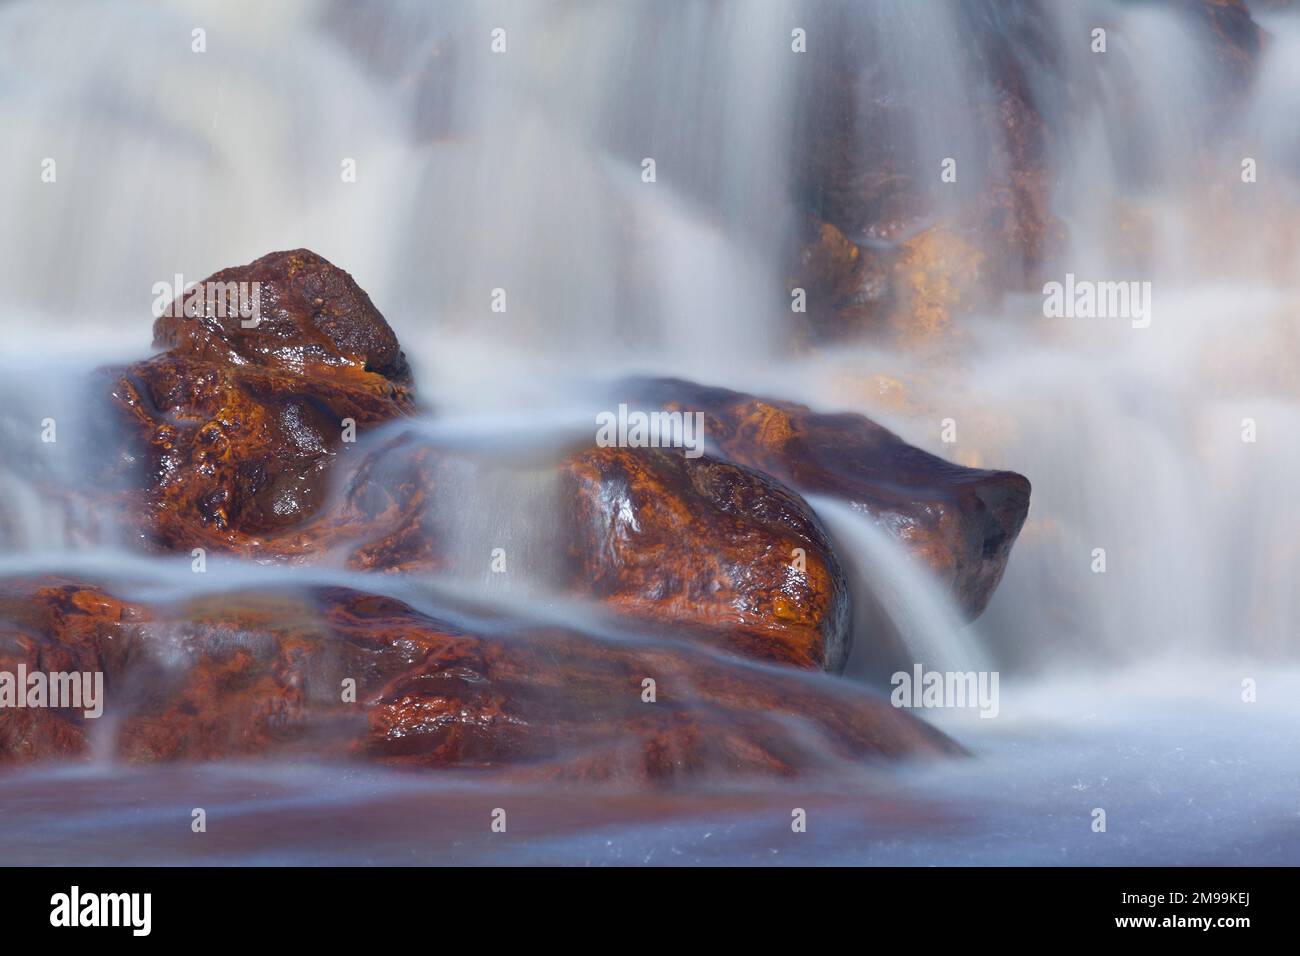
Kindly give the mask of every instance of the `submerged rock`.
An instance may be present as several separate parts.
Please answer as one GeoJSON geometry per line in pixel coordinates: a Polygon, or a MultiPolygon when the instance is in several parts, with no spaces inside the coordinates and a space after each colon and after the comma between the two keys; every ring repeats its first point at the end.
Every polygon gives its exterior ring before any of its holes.
{"type": "Polygon", "coordinates": [[[772,400],[677,379],[634,379],[619,386],[620,399],[669,410],[703,413],[708,442],[725,459],[768,474],[804,493],[834,496],[871,515],[947,587],[970,620],[982,613],[1003,574],[1013,544],[1028,513],[1031,486],[1019,473],[965,468],[918,449],[862,415],[851,413],[819,413],[797,403],[772,400]]]}
{"type": "Polygon", "coordinates": [[[347,475],[339,500],[318,522],[321,541],[342,548],[346,554],[345,565],[352,570],[399,572],[436,572],[446,565],[432,503],[443,481],[444,455],[436,448],[406,431],[388,438],[365,453],[347,475]]]}
{"type": "MultiPolygon", "coordinates": [[[[926,9],[914,17],[887,8],[865,17],[855,8],[830,12],[837,28],[827,39],[827,48],[804,73],[802,131],[795,139],[793,198],[800,210],[833,226],[866,257],[908,257],[907,243],[920,233],[938,227],[950,245],[960,242],[980,251],[984,266],[972,276],[967,255],[954,266],[961,275],[961,298],[942,302],[942,316],[932,310],[943,297],[927,296],[931,311],[915,317],[924,326],[947,325],[952,315],[1006,289],[1035,287],[1040,267],[1061,249],[1065,230],[1051,212],[1053,182],[1048,163],[1052,135],[1031,92],[1021,48],[1052,50],[1056,42],[1043,25],[1051,21],[1032,2],[1010,9],[994,0],[973,0],[938,12],[926,9]],[[936,90],[936,74],[903,68],[897,44],[913,42],[934,28],[950,29],[963,38],[953,51],[960,75],[983,79],[967,89],[936,90]],[[930,152],[918,134],[931,128],[952,130],[951,152],[930,152]],[[959,163],[949,169],[945,180],[941,163],[959,163]]],[[[866,322],[877,333],[907,325],[913,270],[862,273],[858,291],[819,303],[830,308],[834,321],[810,308],[819,333],[827,338],[860,333],[866,322]]],[[[1050,61],[1034,68],[1050,73],[1050,61]]]]}
{"type": "Polygon", "coordinates": [[[1240,100],[1248,90],[1255,76],[1261,52],[1269,37],[1253,19],[1250,7],[1242,0],[1201,0],[1200,3],[1178,5],[1174,8],[1183,16],[1209,32],[1213,39],[1210,48],[1222,75],[1229,79],[1226,90],[1218,91],[1210,106],[1224,116],[1233,109],[1240,109],[1240,100]]]}
{"type": "Polygon", "coordinates": [[[845,578],[823,529],[803,499],[768,476],[707,456],[691,458],[675,450],[605,447],[582,452],[565,462],[564,479],[572,509],[570,542],[571,587],[579,593],[593,596],[628,614],[679,627],[683,636],[697,636],[756,658],[839,672],[847,659],[851,639],[849,600],[845,578]]]}
{"type": "Polygon", "coordinates": [[[10,580],[0,585],[0,670],[103,672],[103,717],[89,720],[78,710],[51,708],[14,710],[0,724],[0,761],[88,757],[93,750],[138,762],[278,755],[363,759],[426,768],[512,769],[543,777],[663,784],[714,774],[792,776],[848,760],[958,752],[947,738],[884,701],[829,679],[752,665],[683,643],[596,637],[569,630],[472,617],[460,611],[427,614],[395,599],[333,586],[254,590],[162,603],[123,600],[102,587],[56,579],[10,580]]]}
{"type": "MultiPolygon", "coordinates": [[[[106,500],[147,547],[187,554],[203,549],[261,562],[322,563],[349,570],[437,574],[453,566],[446,549],[457,537],[456,496],[476,472],[462,450],[438,447],[416,429],[383,428],[414,409],[414,386],[394,333],[350,277],[313,253],[301,251],[270,254],[245,267],[223,270],[201,285],[238,292],[243,304],[255,288],[256,316],[214,309],[211,292],[178,314],[164,314],[155,325],[156,342],[169,351],[120,370],[108,370],[116,428],[90,429],[109,437],[101,458],[106,500]]],[[[948,585],[971,618],[984,610],[1027,510],[1029,483],[1017,475],[960,468],[915,449],[860,415],[821,415],[801,406],[668,380],[632,383],[637,398],[655,405],[705,413],[719,457],[697,457],[660,449],[595,448],[573,454],[561,449],[534,470],[559,478],[560,491],[541,506],[568,534],[554,541],[565,567],[546,567],[544,585],[597,601],[636,624],[768,662],[838,672],[844,668],[852,639],[852,612],[845,574],[824,529],[799,492],[835,495],[876,516],[948,585]]],[[[825,257],[814,263],[828,288],[848,291],[863,265],[833,228],[821,229],[825,257]]]]}

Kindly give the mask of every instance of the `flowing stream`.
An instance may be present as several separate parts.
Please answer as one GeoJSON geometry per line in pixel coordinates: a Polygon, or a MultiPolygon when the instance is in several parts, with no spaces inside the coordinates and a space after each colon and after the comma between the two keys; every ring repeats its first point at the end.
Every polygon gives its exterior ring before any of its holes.
{"type": "MultiPolygon", "coordinates": [[[[868,339],[802,348],[793,336],[783,257],[799,217],[789,193],[797,115],[811,106],[790,30],[806,29],[810,52],[834,29],[880,38],[869,82],[911,98],[897,142],[906,164],[938,168],[931,156],[998,156],[976,114],[994,79],[969,67],[955,1],[502,3],[12,2],[0,4],[0,333],[0,494],[17,521],[0,527],[0,571],[129,576],[142,595],[177,596],[197,587],[187,559],[138,556],[105,514],[72,512],[41,497],[36,480],[75,461],[40,461],[39,421],[55,417],[63,435],[97,427],[84,406],[92,368],[148,354],[154,282],[198,278],[278,249],[308,247],[351,272],[397,331],[430,414],[418,424],[432,437],[485,450],[484,465],[456,477],[441,504],[453,553],[478,556],[507,541],[522,574],[502,579],[468,556],[439,583],[254,565],[214,569],[202,587],[318,579],[417,600],[433,585],[544,618],[563,609],[552,589],[553,477],[510,452],[549,447],[581,429],[599,383],[633,371],[670,374],[870,415],[917,446],[963,464],[1019,470],[1033,481],[1032,509],[989,610],[963,628],[939,590],[869,519],[829,500],[812,503],[914,659],[934,668],[1000,672],[1000,717],[923,711],[973,756],[926,766],[855,769],[811,785],[713,787],[671,794],[510,792],[470,779],[312,766],[40,767],[0,772],[0,862],[341,863],[511,862],[1300,863],[1299,505],[1294,488],[1300,469],[1300,134],[1300,18],[1254,11],[1271,36],[1244,107],[1222,118],[1206,106],[1221,83],[1209,41],[1166,3],[1070,2],[964,4],[1005,32],[1051,129],[1052,210],[1069,229],[1064,267],[1081,276],[1151,281],[1149,328],[1123,319],[1045,318],[1037,289],[1013,288],[956,322],[943,355],[868,339]],[[507,848],[478,818],[505,799],[527,808],[507,848]],[[1137,210],[1153,241],[1135,258],[1115,210],[1137,210]],[[201,844],[188,833],[189,809],[202,799],[221,823],[201,844]],[[1247,144],[1261,181],[1242,185],[1235,144],[1247,144]],[[1110,31],[1103,69],[1087,38],[1097,23],[1110,31]],[[1207,144],[1224,182],[1209,188],[1199,161],[1207,144]],[[790,833],[790,806],[810,808],[809,833],[790,833]],[[1091,832],[1093,808],[1107,808],[1109,831],[1091,832]],[[41,182],[42,159],[57,161],[57,185],[41,182]],[[193,29],[206,30],[206,53],[191,51],[193,29]]],[[[851,663],[845,677],[878,694],[890,688],[851,663]]]]}

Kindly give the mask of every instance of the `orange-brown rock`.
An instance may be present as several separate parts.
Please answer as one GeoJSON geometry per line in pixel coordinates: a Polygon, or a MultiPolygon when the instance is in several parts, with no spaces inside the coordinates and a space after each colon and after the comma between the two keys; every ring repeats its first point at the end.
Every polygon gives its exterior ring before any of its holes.
{"type": "Polygon", "coordinates": [[[769,399],[675,379],[637,379],[619,385],[619,399],[631,405],[703,413],[708,444],[726,459],[766,473],[804,493],[835,496],[870,514],[943,582],[970,619],[981,614],[1001,578],[1012,546],[1028,513],[1031,483],[1018,473],[965,468],[918,449],[864,416],[851,413],[820,413],[800,404],[769,399]]]}
{"type": "Polygon", "coordinates": [[[817,61],[803,99],[810,106],[802,116],[804,127],[794,141],[795,198],[801,208],[817,220],[830,223],[850,238],[892,241],[914,230],[929,217],[927,194],[898,152],[901,136],[886,133],[895,123],[890,117],[894,108],[889,89],[876,89],[877,97],[871,97],[872,83],[882,87],[885,79],[870,65],[866,52],[840,37],[831,55],[817,61]]]}
{"type": "Polygon", "coordinates": [[[89,757],[91,750],[138,762],[285,755],[367,760],[423,768],[514,769],[527,775],[661,785],[711,774],[794,776],[836,761],[956,752],[949,740],[888,703],[824,677],[754,665],[681,642],[603,640],[566,629],[475,618],[461,609],[430,615],[395,599],[334,587],[256,590],[155,603],[122,600],[103,587],[49,578],[0,584],[0,670],[103,671],[105,683],[104,715],[97,720],[64,709],[7,711],[0,722],[0,762],[89,757]],[[646,678],[655,680],[655,701],[644,700],[646,678]],[[355,702],[346,699],[345,682],[355,680],[355,702]]]}
{"type": "Polygon", "coordinates": [[[200,315],[185,315],[189,293],[173,304],[154,323],[154,344],[175,354],[222,366],[258,366],[286,372],[300,378],[352,378],[355,386],[408,406],[413,398],[410,371],[393,330],[351,276],[309,249],[270,253],[246,265],[223,269],[200,283],[204,291],[211,285],[256,284],[258,313],[248,320],[226,308],[224,316],[217,313],[218,299],[204,295],[200,315]]]}
{"type": "MultiPolygon", "coordinates": [[[[1052,211],[1054,179],[1049,154],[1054,135],[1035,102],[1028,71],[1006,37],[995,30],[981,34],[980,54],[992,79],[992,97],[981,106],[981,125],[995,132],[988,142],[988,174],[986,186],[980,192],[968,220],[969,240],[980,246],[988,256],[987,274],[994,291],[1040,288],[1044,271],[1066,247],[1066,229],[1052,211]]],[[[1037,49],[1051,49],[1052,37],[1030,26],[1024,35],[1037,49]]]]}
{"type": "Polygon", "coordinates": [[[795,237],[795,248],[787,254],[792,267],[786,283],[789,290],[803,289],[806,297],[805,307],[809,322],[809,330],[815,338],[828,338],[869,331],[890,305],[890,289],[888,267],[883,255],[852,242],[837,226],[805,215],[795,237]]]}
{"type": "MultiPolygon", "coordinates": [[[[937,88],[927,71],[897,67],[899,31],[924,29],[924,17],[864,16],[857,8],[830,9],[833,31],[803,76],[801,131],[794,139],[795,201],[804,212],[836,228],[849,242],[887,267],[860,273],[865,282],[830,305],[830,312],[808,310],[814,332],[824,337],[851,335],[878,321],[880,332],[903,326],[904,341],[915,341],[956,311],[977,307],[1007,289],[1038,288],[1044,266],[1063,248],[1064,228],[1051,211],[1053,180],[1048,156],[1053,136],[1031,91],[1023,50],[1052,50],[1057,42],[1043,26],[1050,21],[1032,2],[1014,6],[980,1],[956,4],[942,14],[962,41],[954,46],[957,73],[975,78],[969,88],[937,88]],[[980,251],[983,266],[973,271],[970,255],[952,256],[954,272],[944,280],[962,299],[944,306],[943,314],[908,312],[915,269],[894,262],[916,257],[906,246],[922,232],[937,228],[948,238],[980,251]],[[923,148],[925,130],[952,129],[946,153],[923,148]],[[940,162],[949,157],[958,160],[956,180],[940,181],[940,162]],[[918,337],[906,325],[913,321],[925,327],[918,337]]],[[[1045,86],[1055,82],[1049,55],[1033,63],[1045,86]]],[[[818,248],[804,241],[795,254],[796,269],[818,248]]]]}
{"type": "Polygon", "coordinates": [[[572,587],[632,616],[652,620],[677,632],[760,659],[837,672],[845,666],[851,640],[849,599],[845,577],[817,518],[799,496],[764,474],[706,456],[690,458],[677,449],[603,447],[581,452],[565,462],[564,479],[571,508],[569,551],[572,587]]]}
{"type": "Polygon", "coordinates": [[[410,412],[415,401],[410,372],[391,329],[350,276],[309,251],[265,255],[248,266],[223,270],[202,284],[258,283],[261,310],[253,328],[232,308],[219,315],[212,297],[205,299],[203,314],[164,315],[155,322],[155,344],[169,351],[110,375],[112,399],[126,430],[125,442],[106,474],[123,489],[127,509],[137,514],[141,537],[156,548],[187,551],[199,547],[263,556],[300,554],[316,546],[302,530],[326,501],[332,469],[346,438],[410,412]]]}
{"type": "MultiPolygon", "coordinates": [[[[1121,114],[1135,127],[1150,120],[1138,84],[1098,85],[1090,74],[1071,73],[1051,28],[1053,17],[1042,0],[1011,4],[996,0],[970,0],[951,5],[939,14],[959,41],[953,44],[955,75],[970,77],[970,88],[936,87],[930,73],[897,64],[899,36],[919,37],[932,11],[919,12],[916,19],[887,10],[874,17],[853,6],[829,7],[823,48],[801,65],[801,130],[794,140],[793,195],[800,210],[835,228],[860,249],[888,258],[893,248],[936,224],[982,251],[985,260],[980,283],[964,290],[964,305],[1012,289],[1039,289],[1065,245],[1066,230],[1053,212],[1054,172],[1052,158],[1098,109],[1121,114]],[[952,129],[945,152],[922,149],[926,130],[952,129]],[[959,160],[957,180],[941,183],[938,163],[947,156],[959,160]]],[[[1268,38],[1243,0],[1179,0],[1163,5],[1205,45],[1207,132],[1217,146],[1231,133],[1268,38]]],[[[844,291],[832,309],[838,323],[810,309],[815,330],[825,335],[859,332],[865,311],[844,291]]],[[[882,296],[875,273],[859,273],[873,284],[861,287],[874,304],[896,298],[898,276],[890,279],[882,296]]],[[[1187,157],[1195,182],[1200,183],[1222,160],[1215,154],[1187,157]]],[[[793,254],[794,271],[817,245],[805,239],[793,254]]]]}

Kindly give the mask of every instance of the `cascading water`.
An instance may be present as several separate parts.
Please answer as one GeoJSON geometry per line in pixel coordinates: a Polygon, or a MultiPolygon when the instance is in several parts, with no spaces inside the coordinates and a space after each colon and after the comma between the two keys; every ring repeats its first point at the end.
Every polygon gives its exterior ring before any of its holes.
{"type": "Polygon", "coordinates": [[[869,515],[833,498],[814,496],[808,499],[829,529],[844,559],[850,564],[850,575],[859,586],[855,598],[855,627],[859,643],[881,641],[891,637],[899,641],[909,657],[931,669],[946,671],[990,670],[990,662],[978,636],[963,629],[959,612],[944,591],[932,580],[928,570],[901,553],[894,539],[869,515]],[[872,612],[878,603],[879,613],[872,612]]]}
{"type": "MultiPolygon", "coordinates": [[[[583,427],[591,383],[633,371],[661,372],[868,414],[919,447],[965,464],[1016,469],[1034,482],[1032,511],[988,611],[967,627],[869,519],[825,499],[813,503],[911,657],[929,667],[1001,671],[1002,720],[935,714],[977,759],[829,788],[826,827],[797,850],[808,859],[897,862],[1049,862],[1101,798],[1153,833],[1141,847],[1077,849],[1072,861],[1225,862],[1245,840],[1257,855],[1294,847],[1295,707],[1300,513],[1289,480],[1300,472],[1295,218],[1300,21],[1255,14],[1270,34],[1243,112],[1206,110],[1222,79],[1207,39],[1167,4],[1092,2],[1014,6],[885,0],[858,4],[463,3],[325,4],[65,4],[57,13],[22,0],[0,6],[0,116],[9,135],[0,157],[0,322],[7,346],[0,392],[0,490],[18,521],[0,527],[5,572],[45,569],[127,574],[137,588],[174,597],[197,587],[185,560],[141,557],[111,531],[112,515],[73,514],[42,498],[37,422],[54,417],[71,437],[98,426],[77,411],[89,367],[145,348],[153,284],[181,271],[191,280],[274,249],[308,246],[352,272],[395,327],[436,417],[420,425],[440,441],[484,445],[481,464],[454,477],[439,505],[439,525],[467,559],[448,570],[448,583],[524,613],[554,614],[552,478],[537,462],[583,427]],[[1151,320],[1045,318],[1037,278],[1017,269],[987,272],[1022,279],[955,323],[942,350],[905,349],[881,338],[797,349],[784,268],[799,216],[789,183],[798,177],[800,120],[816,90],[790,46],[792,28],[805,29],[811,52],[832,33],[860,39],[873,58],[860,110],[888,109],[900,169],[937,180],[940,157],[958,156],[962,200],[1013,177],[981,112],[998,94],[987,60],[968,54],[974,20],[1003,35],[1050,132],[1051,206],[1069,236],[1054,264],[1081,277],[1152,281],[1151,320]],[[910,800],[969,827],[955,843],[890,814],[910,800]],[[890,838],[862,830],[847,811],[866,792],[890,838]],[[493,576],[485,556],[504,543],[523,576],[493,576]],[[1216,774],[1204,767],[1228,746],[1239,762],[1216,774]],[[46,156],[57,161],[57,189],[34,174],[46,156]],[[1242,154],[1259,163],[1259,183],[1240,182],[1242,154]],[[871,387],[876,375],[899,383],[905,402],[871,387]],[[1259,702],[1242,703],[1241,680],[1259,679],[1259,702]],[[1110,33],[1105,55],[1087,45],[1096,25],[1110,33]],[[206,28],[207,53],[190,51],[192,28],[206,28]],[[58,74],[37,67],[76,49],[58,74]],[[939,437],[946,418],[958,423],[955,444],[939,437]],[[1014,852],[988,834],[1021,833],[1014,852]],[[505,30],[505,54],[488,46],[495,29],[505,30]],[[343,183],[339,164],[351,159],[358,177],[343,183]],[[1197,841],[1207,819],[1223,835],[1197,841]]],[[[446,855],[444,827],[393,835],[378,820],[435,795],[456,810],[469,798],[429,780],[332,785],[329,771],[295,768],[276,778],[274,808],[257,798],[266,770],[219,766],[200,771],[235,821],[277,811],[330,824],[332,811],[368,820],[333,859],[379,844],[374,859],[476,859],[477,843],[446,855]]],[[[707,794],[660,808],[672,824],[647,823],[635,801],[592,810],[590,831],[535,837],[536,860],[614,860],[652,856],[664,838],[689,859],[714,859],[698,835],[724,799],[707,794]]],[[[159,818],[186,801],[160,770],[134,776],[103,764],[92,771],[56,771],[61,800],[37,809],[51,778],[33,771],[6,784],[30,799],[0,819],[0,838],[21,857],[27,832],[110,780],[121,795],[142,794],[159,818]]],[[[350,584],[416,601],[427,583],[253,566],[217,568],[203,587],[280,578],[350,584]]],[[[900,229],[855,231],[863,248],[885,250],[953,211],[948,194],[929,186],[900,229]]],[[[749,848],[776,840],[759,809],[735,824],[749,848]]],[[[243,859],[280,859],[250,840],[243,859]]],[[[113,806],[84,830],[118,826],[113,806]]],[[[138,821],[119,845],[151,839],[138,821]]],[[[156,843],[163,861],[192,850],[156,843]]]]}

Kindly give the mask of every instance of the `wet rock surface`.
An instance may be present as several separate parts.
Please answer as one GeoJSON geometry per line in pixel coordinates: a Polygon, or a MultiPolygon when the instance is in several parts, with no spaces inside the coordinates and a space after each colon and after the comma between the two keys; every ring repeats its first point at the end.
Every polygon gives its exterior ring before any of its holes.
{"type": "Polygon", "coordinates": [[[104,717],[88,720],[78,711],[45,708],[13,711],[0,725],[0,760],[10,762],[52,757],[85,758],[96,752],[138,762],[300,754],[426,768],[511,769],[546,778],[663,784],[720,773],[790,776],[818,770],[827,760],[951,754],[958,750],[942,735],[885,702],[830,680],[723,659],[685,644],[604,640],[562,629],[423,612],[397,599],[335,587],[305,587],[220,593],[172,602],[123,600],[111,588],[47,578],[5,581],[0,588],[0,669],[101,671],[105,674],[104,717]],[[804,745],[807,733],[826,740],[815,754],[804,745]],[[355,681],[355,703],[344,698],[348,680],[355,681]],[[646,700],[646,679],[654,680],[654,702],[646,700]]]}
{"type": "MultiPolygon", "coordinates": [[[[1090,56],[1086,32],[1077,51],[1053,30],[1046,0],[962,0],[942,8],[882,5],[867,16],[855,4],[829,5],[826,12],[833,29],[801,75],[802,131],[795,139],[791,195],[798,213],[835,230],[834,255],[843,266],[831,285],[817,266],[829,253],[823,231],[805,229],[788,256],[788,287],[808,292],[807,331],[814,340],[850,338],[865,332],[896,335],[904,345],[930,341],[926,332],[1009,291],[1036,291],[1057,273],[1067,245],[1067,226],[1053,209],[1060,165],[1052,156],[1076,147],[1077,134],[1104,113],[1123,115],[1133,126],[1154,121],[1135,77],[1071,68],[1076,55],[1090,56]],[[909,244],[928,229],[980,251],[979,268],[964,254],[937,273],[960,276],[951,298],[929,296],[926,309],[913,310],[908,301],[916,270],[907,266],[909,244]],[[923,70],[900,58],[921,35],[952,60],[923,70]],[[941,162],[956,161],[950,180],[941,179],[941,162]],[[957,76],[981,78],[969,88],[961,88],[957,76]]],[[[1202,65],[1204,105],[1213,142],[1221,142],[1242,112],[1268,38],[1243,0],[1189,0],[1169,4],[1190,35],[1204,42],[1209,55],[1202,65]]],[[[1212,179],[1221,155],[1187,155],[1187,168],[1206,167],[1194,181],[1212,179]]],[[[1113,23],[1105,23],[1111,44],[1144,42],[1113,23]]],[[[1145,157],[1125,154],[1121,162],[1141,172],[1145,157]]]]}
{"type": "MultiPolygon", "coordinates": [[[[803,135],[796,139],[794,199],[801,211],[835,228],[865,261],[882,260],[882,269],[860,271],[857,289],[817,295],[811,313],[819,338],[839,338],[869,331],[903,330],[905,340],[912,338],[909,321],[946,325],[953,313],[979,305],[994,289],[1021,288],[1062,245],[1065,232],[1050,211],[1052,182],[1047,161],[1052,135],[1029,91],[1024,64],[1016,51],[1044,27],[1033,2],[1014,6],[977,0],[954,5],[942,26],[963,38],[954,51],[965,69],[989,78],[988,89],[935,92],[935,79],[925,71],[908,72],[897,64],[897,32],[930,29],[926,16],[911,19],[882,11],[879,19],[851,16],[849,7],[837,14],[844,22],[804,77],[806,100],[813,106],[802,117],[803,135]],[[950,240],[981,249],[981,267],[963,280],[960,297],[942,303],[942,314],[910,307],[916,251],[907,248],[919,234],[936,228],[950,240]],[[932,153],[915,131],[919,115],[954,131],[948,151],[932,153]],[[950,182],[941,177],[941,161],[955,161],[950,182]]],[[[798,263],[792,283],[817,291],[816,276],[804,268],[817,243],[806,241],[796,253],[798,263]]],[[[969,255],[943,275],[972,271],[969,255]]],[[[1035,48],[1052,49],[1052,37],[1034,38],[1035,48]]]]}
{"type": "MultiPolygon", "coordinates": [[[[81,758],[94,754],[141,762],[284,755],[314,759],[363,759],[411,767],[508,770],[549,777],[659,784],[714,774],[796,775],[842,760],[955,752],[946,738],[855,685],[810,672],[844,670],[852,638],[853,598],[833,543],[803,494],[833,495],[872,514],[948,585],[971,617],[984,609],[1028,508],[1029,483],[1016,474],[963,469],[916,449],[862,416],[821,414],[799,405],[669,379],[629,381],[620,386],[635,402],[705,415],[709,455],[670,448],[573,446],[569,432],[557,447],[479,460],[473,446],[446,445],[406,418],[416,407],[411,374],[391,329],[349,275],[302,249],[220,272],[202,285],[258,284],[258,315],[218,314],[206,303],[154,323],[161,355],[96,374],[104,427],[80,430],[92,468],[92,488],[69,488],[110,511],[145,549],[190,555],[198,548],[257,564],[318,564],[356,584],[359,572],[390,574],[399,593],[473,560],[451,548],[487,550],[488,538],[465,523],[525,521],[529,498],[498,515],[454,513],[517,465],[537,486],[502,480],[495,493],[531,495],[559,533],[541,543],[547,596],[575,601],[560,623],[540,624],[420,596],[417,607],[363,584],[357,590],[314,583],[223,590],[91,583],[78,578],[11,579],[0,583],[0,670],[103,674],[106,715],[96,720],[66,708],[7,709],[0,730],[0,761],[81,758]]],[[[870,267],[832,226],[822,226],[818,269],[824,286],[847,296],[870,267]]],[[[943,295],[918,282],[913,296],[943,295]]]]}
{"type": "Polygon", "coordinates": [[[258,283],[261,317],[247,321],[237,312],[218,316],[210,298],[202,315],[164,315],[154,323],[155,343],[169,351],[107,375],[118,422],[126,426],[125,446],[108,457],[107,471],[138,518],[143,540],[160,549],[187,551],[197,547],[262,555],[299,554],[318,545],[299,533],[325,502],[336,457],[357,432],[403,416],[414,408],[414,391],[406,362],[390,327],[349,275],[312,253],[301,250],[267,255],[247,266],[220,271],[202,284],[258,283]]]}
{"type": "Polygon", "coordinates": [[[778,401],[676,379],[632,379],[618,387],[621,400],[664,409],[703,413],[708,441],[721,457],[772,476],[803,493],[834,496],[871,515],[946,585],[968,618],[981,614],[1002,576],[1012,547],[1028,512],[1031,483],[1019,473],[963,468],[914,447],[864,416],[853,413],[821,413],[792,402],[778,401]]]}
{"type": "Polygon", "coordinates": [[[755,658],[836,672],[843,669],[850,646],[850,607],[844,574],[817,517],[798,495],[763,474],[706,456],[691,458],[676,449],[593,448],[567,460],[564,477],[571,506],[569,552],[572,587],[633,616],[681,626],[685,635],[696,635],[755,658]]]}

